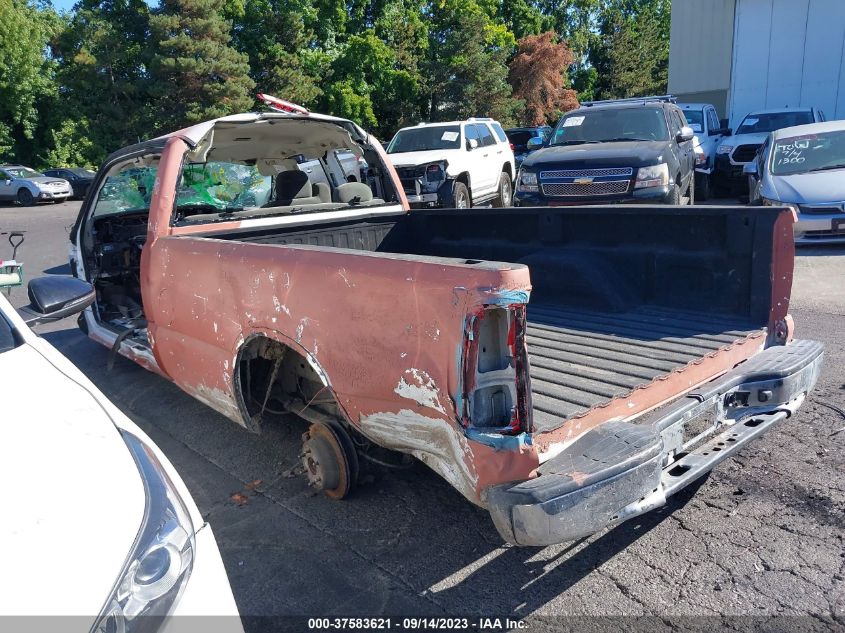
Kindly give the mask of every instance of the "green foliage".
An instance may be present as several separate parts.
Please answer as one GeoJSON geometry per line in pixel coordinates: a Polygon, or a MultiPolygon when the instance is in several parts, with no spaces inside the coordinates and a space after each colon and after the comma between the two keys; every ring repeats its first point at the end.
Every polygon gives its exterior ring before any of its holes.
{"type": "Polygon", "coordinates": [[[39,167],[50,165],[96,165],[118,148],[191,123],[255,107],[254,92],[270,93],[317,110],[353,119],[385,139],[398,128],[419,121],[490,115],[504,123],[551,121],[579,100],[660,92],[666,90],[670,0],[155,0],[79,0],[72,13],[59,16],[45,0],[0,0],[0,160],[18,160],[39,167]]]}
{"type": "Polygon", "coordinates": [[[249,109],[254,103],[252,92],[256,84],[249,76],[248,56],[230,47],[230,23],[222,16],[223,0],[162,0],[161,6],[149,17],[151,52],[149,57],[150,91],[153,119],[159,131],[168,131],[194,123],[249,109]]]}
{"type": "Polygon", "coordinates": [[[601,44],[594,47],[590,55],[591,66],[596,70],[597,78],[594,86],[596,97],[601,99],[631,97],[652,94],[662,94],[667,91],[669,46],[670,0],[617,0],[603,9],[600,20],[601,44]]]}
{"type": "Polygon", "coordinates": [[[53,77],[54,64],[42,54],[58,22],[51,9],[41,10],[26,0],[0,0],[0,161],[24,160],[28,157],[24,146],[34,138],[39,121],[38,101],[57,92],[53,77]]]}

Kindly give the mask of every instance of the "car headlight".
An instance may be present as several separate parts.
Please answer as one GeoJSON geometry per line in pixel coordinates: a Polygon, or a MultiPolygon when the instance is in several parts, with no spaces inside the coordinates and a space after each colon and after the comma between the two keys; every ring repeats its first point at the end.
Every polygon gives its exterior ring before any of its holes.
{"type": "Polygon", "coordinates": [[[517,185],[516,190],[519,192],[538,192],[538,184],[537,173],[530,171],[520,170],[517,177],[517,185]]]}
{"type": "Polygon", "coordinates": [[[668,166],[665,162],[656,165],[639,168],[636,181],[635,188],[640,188],[664,186],[669,185],[669,175],[668,166]]]}
{"type": "Polygon", "coordinates": [[[732,145],[722,144],[724,145],[720,145],[717,149],[717,154],[730,154],[734,148],[734,146],[732,145]]]}
{"type": "Polygon", "coordinates": [[[144,520],[129,557],[115,587],[91,633],[129,633],[157,630],[177,599],[191,572],[194,555],[194,528],[188,512],[168,476],[151,449],[131,433],[120,431],[135,460],[143,480],[146,496],[144,520]]]}

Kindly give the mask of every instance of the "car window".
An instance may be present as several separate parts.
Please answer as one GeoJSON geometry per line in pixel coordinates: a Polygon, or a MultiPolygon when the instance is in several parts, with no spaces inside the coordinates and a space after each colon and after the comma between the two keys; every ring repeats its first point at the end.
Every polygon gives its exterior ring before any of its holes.
{"type": "Polygon", "coordinates": [[[704,112],[701,110],[694,110],[686,109],[682,111],[688,126],[695,132],[704,132],[705,125],[704,118],[704,112]]]}
{"type": "Polygon", "coordinates": [[[492,123],[491,126],[499,142],[503,143],[508,142],[508,138],[505,132],[499,123],[492,123]]]}
{"type": "Polygon", "coordinates": [[[535,132],[530,130],[513,130],[508,133],[508,138],[515,148],[520,149],[525,149],[529,140],[535,137],[535,132]]]}
{"type": "Polygon", "coordinates": [[[478,132],[480,146],[491,146],[496,144],[495,139],[488,126],[484,124],[474,124],[478,132]]]}
{"type": "Polygon", "coordinates": [[[836,130],[778,139],[774,142],[770,166],[771,172],[776,175],[784,175],[801,173],[829,171],[845,169],[845,130],[836,130]]]}
{"type": "Polygon", "coordinates": [[[7,168],[6,172],[14,178],[30,178],[39,177],[43,175],[41,173],[25,167],[16,167],[12,168],[7,168]]]}
{"type": "Polygon", "coordinates": [[[477,141],[479,146],[481,145],[479,135],[475,125],[467,124],[464,127],[465,136],[467,141],[473,140],[477,141]]]}
{"type": "Polygon", "coordinates": [[[708,126],[711,131],[721,128],[714,109],[710,108],[708,110],[708,126]]]}
{"type": "Polygon", "coordinates": [[[0,171],[0,179],[5,180],[11,180],[11,176],[10,176],[5,172],[1,170],[0,171]]]}
{"type": "Polygon", "coordinates": [[[552,134],[551,145],[563,145],[596,142],[605,142],[635,140],[652,140],[661,141],[668,140],[668,129],[662,109],[651,107],[620,108],[616,107],[600,108],[575,110],[562,117],[552,134]]]}
{"type": "Polygon", "coordinates": [[[460,126],[424,126],[400,130],[394,137],[387,148],[387,154],[443,149],[460,149],[460,126]]]}
{"type": "Polygon", "coordinates": [[[799,125],[808,124],[813,122],[813,117],[811,111],[794,111],[792,112],[782,112],[772,113],[750,114],[745,117],[735,132],[739,135],[744,134],[767,133],[780,129],[799,125]]]}

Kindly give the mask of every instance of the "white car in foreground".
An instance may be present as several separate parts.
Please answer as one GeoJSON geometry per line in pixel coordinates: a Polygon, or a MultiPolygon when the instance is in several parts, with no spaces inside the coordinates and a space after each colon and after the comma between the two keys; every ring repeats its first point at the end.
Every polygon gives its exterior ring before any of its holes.
{"type": "Polygon", "coordinates": [[[179,475],[156,445],[55,348],[32,332],[27,324],[50,321],[77,313],[93,302],[94,290],[87,282],[69,277],[42,277],[29,282],[30,305],[16,312],[0,294],[0,370],[3,398],[0,424],[0,488],[5,508],[0,530],[0,615],[78,616],[51,620],[47,628],[64,631],[128,633],[186,628],[168,615],[221,615],[229,630],[242,631],[231,589],[211,527],[204,520],[179,475]]]}

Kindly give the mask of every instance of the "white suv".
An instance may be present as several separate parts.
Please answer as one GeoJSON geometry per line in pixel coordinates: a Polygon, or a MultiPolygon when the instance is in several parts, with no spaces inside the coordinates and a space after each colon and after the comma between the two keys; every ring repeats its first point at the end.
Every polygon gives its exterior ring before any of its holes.
{"type": "Polygon", "coordinates": [[[473,205],[489,202],[498,207],[510,206],[512,202],[512,183],[515,172],[515,162],[512,148],[500,124],[489,118],[471,118],[467,120],[439,123],[424,123],[399,130],[387,147],[387,154],[397,171],[411,207],[416,208],[426,207],[467,208],[473,205]]]}

